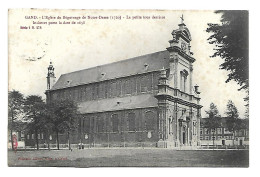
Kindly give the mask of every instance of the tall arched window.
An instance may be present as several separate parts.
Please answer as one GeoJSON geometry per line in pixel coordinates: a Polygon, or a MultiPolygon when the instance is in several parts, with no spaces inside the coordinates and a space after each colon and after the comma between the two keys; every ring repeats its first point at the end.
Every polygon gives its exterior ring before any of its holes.
{"type": "Polygon", "coordinates": [[[84,118],[83,122],[84,120],[83,124],[84,132],[89,133],[90,131],[90,118],[84,118]]]}
{"type": "Polygon", "coordinates": [[[130,131],[135,131],[135,127],[136,129],[135,124],[135,113],[129,113],[128,116],[129,130],[130,131]]]}
{"type": "Polygon", "coordinates": [[[120,96],[121,94],[121,87],[122,81],[120,80],[116,80],[116,96],[120,96]]]}
{"type": "Polygon", "coordinates": [[[184,76],[183,82],[184,80],[183,87],[183,92],[186,92],[187,89],[186,88],[187,76],[184,76]]]}
{"type": "Polygon", "coordinates": [[[187,72],[184,68],[184,70],[180,72],[180,90],[184,92],[188,91],[187,90],[187,82],[188,70],[187,72]]]}
{"type": "Polygon", "coordinates": [[[183,71],[181,71],[180,74],[180,90],[183,91],[183,71]]]}
{"type": "Polygon", "coordinates": [[[102,117],[98,116],[97,119],[98,120],[97,123],[97,132],[103,132],[104,130],[104,122],[102,117]]]}
{"type": "Polygon", "coordinates": [[[112,124],[112,132],[118,132],[119,130],[119,122],[118,115],[117,114],[113,114],[111,118],[112,124]]]}
{"type": "Polygon", "coordinates": [[[148,82],[147,75],[143,75],[142,77],[141,75],[141,92],[147,92],[147,88],[148,82]]]}
{"type": "Polygon", "coordinates": [[[146,130],[148,131],[155,130],[156,124],[155,113],[151,112],[153,111],[149,111],[145,113],[146,130]]]}
{"type": "Polygon", "coordinates": [[[115,97],[117,92],[117,90],[115,89],[117,89],[116,85],[116,81],[112,81],[111,84],[111,93],[112,97],[115,97]]]}

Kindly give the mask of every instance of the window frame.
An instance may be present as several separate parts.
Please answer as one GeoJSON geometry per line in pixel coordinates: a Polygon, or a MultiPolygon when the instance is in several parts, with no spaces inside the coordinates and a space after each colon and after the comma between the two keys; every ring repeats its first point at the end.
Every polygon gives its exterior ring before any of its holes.
{"type": "Polygon", "coordinates": [[[111,125],[112,123],[111,129],[113,133],[115,133],[119,132],[119,118],[118,114],[112,114],[111,117],[111,125]],[[118,126],[115,126],[114,122],[115,123],[116,121],[117,125],[118,126]],[[116,127],[116,131],[114,128],[114,127],[116,127]],[[117,121],[114,120],[118,119],[117,120],[117,121]],[[115,116],[117,117],[114,117],[115,116]]]}
{"type": "Polygon", "coordinates": [[[136,116],[134,112],[129,112],[127,117],[128,119],[128,131],[132,132],[136,131],[136,116]],[[129,114],[130,116],[132,113],[133,117],[130,118],[129,114]]]}

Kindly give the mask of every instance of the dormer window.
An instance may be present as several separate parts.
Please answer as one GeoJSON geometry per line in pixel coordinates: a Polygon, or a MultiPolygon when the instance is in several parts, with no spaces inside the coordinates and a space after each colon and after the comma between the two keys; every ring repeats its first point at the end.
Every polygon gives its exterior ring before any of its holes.
{"type": "Polygon", "coordinates": [[[67,85],[69,86],[71,84],[71,80],[67,80],[67,85]]]}
{"type": "Polygon", "coordinates": [[[145,69],[146,70],[147,70],[149,66],[146,62],[144,65],[145,69]]]}

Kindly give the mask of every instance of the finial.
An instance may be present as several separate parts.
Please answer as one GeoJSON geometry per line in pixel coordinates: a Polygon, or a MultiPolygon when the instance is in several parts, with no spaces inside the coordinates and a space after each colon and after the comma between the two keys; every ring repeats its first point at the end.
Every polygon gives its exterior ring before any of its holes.
{"type": "Polygon", "coordinates": [[[183,13],[181,17],[180,16],[181,20],[181,24],[185,23],[184,22],[184,20],[183,13]]]}

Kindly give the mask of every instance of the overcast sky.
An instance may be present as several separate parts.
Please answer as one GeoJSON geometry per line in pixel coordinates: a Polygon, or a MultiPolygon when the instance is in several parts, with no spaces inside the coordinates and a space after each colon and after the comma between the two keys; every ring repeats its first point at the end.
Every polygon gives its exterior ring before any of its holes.
{"type": "MultiPolygon", "coordinates": [[[[242,118],[245,110],[243,98],[247,95],[244,92],[236,90],[240,87],[234,82],[225,83],[228,72],[219,69],[219,65],[222,61],[216,58],[209,58],[213,53],[213,46],[207,43],[207,39],[210,35],[205,31],[208,23],[219,23],[220,16],[211,11],[106,11],[102,10],[98,11],[72,10],[18,10],[14,11],[9,11],[9,90],[13,89],[18,90],[26,95],[35,94],[40,95],[45,98],[47,68],[51,59],[54,65],[56,77],[59,78],[61,74],[126,59],[159,51],[165,50],[169,45],[168,41],[172,39],[171,31],[177,29],[180,22],[180,17],[183,13],[184,18],[184,22],[189,29],[192,37],[191,46],[195,59],[193,75],[194,80],[193,83],[199,85],[201,93],[202,116],[205,116],[205,110],[209,109],[209,104],[214,101],[223,117],[229,98],[234,102],[238,109],[242,118]],[[43,29],[20,29],[20,26],[32,26],[32,20],[24,18],[31,15],[42,16],[75,16],[111,16],[120,15],[126,18],[120,20],[102,20],[98,19],[86,20],[84,25],[41,25],[43,29]],[[132,16],[165,16],[165,19],[152,19],[148,20],[140,19],[127,19],[125,15],[132,16]],[[29,60],[35,58],[41,58],[34,61],[29,60]]],[[[37,19],[33,21],[45,21],[47,22],[59,20],[41,20],[37,19]]],[[[83,20],[73,20],[77,22],[83,20]]],[[[67,20],[60,19],[62,22],[67,20]]]]}

